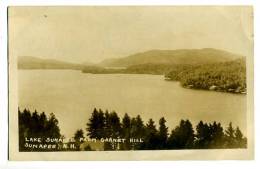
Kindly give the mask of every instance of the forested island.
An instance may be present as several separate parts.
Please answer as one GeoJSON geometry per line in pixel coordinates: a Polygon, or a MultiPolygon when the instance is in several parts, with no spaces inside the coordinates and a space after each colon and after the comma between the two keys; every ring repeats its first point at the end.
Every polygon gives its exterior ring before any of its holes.
{"type": "Polygon", "coordinates": [[[131,118],[127,113],[121,119],[115,111],[110,112],[94,108],[90,118],[86,120],[86,130],[78,129],[75,133],[73,138],[69,138],[64,147],[64,140],[66,139],[60,132],[57,119],[53,113],[47,117],[44,112],[40,113],[36,111],[32,112],[26,108],[22,111],[18,108],[19,120],[19,151],[77,151],[118,150],[170,150],[185,149],[224,149],[247,148],[247,138],[244,137],[239,127],[233,128],[231,121],[225,130],[220,123],[214,122],[209,123],[201,121],[194,127],[188,119],[184,120],[182,119],[176,127],[170,130],[166,125],[166,119],[163,117],[159,119],[159,126],[157,127],[153,119],[149,119],[145,124],[140,115],[131,118]]]}

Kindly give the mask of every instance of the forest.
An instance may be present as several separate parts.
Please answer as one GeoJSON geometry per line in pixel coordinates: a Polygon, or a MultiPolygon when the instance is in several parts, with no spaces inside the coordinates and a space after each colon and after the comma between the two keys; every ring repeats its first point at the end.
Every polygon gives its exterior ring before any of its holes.
{"type": "MultiPolygon", "coordinates": [[[[19,108],[18,110],[19,131],[19,151],[33,151],[33,149],[29,147],[25,146],[26,142],[25,138],[40,138],[43,140],[43,144],[45,144],[46,143],[45,138],[60,138],[63,136],[60,134],[60,130],[58,125],[58,121],[54,114],[52,113],[51,113],[48,118],[45,112],[39,113],[35,110],[36,111],[32,112],[28,109],[25,109],[21,112],[19,108]]],[[[57,146],[54,150],[58,150],[57,146]]],[[[49,151],[46,149],[44,149],[44,151],[49,151]]]]}
{"type": "Polygon", "coordinates": [[[73,151],[118,150],[166,150],[170,149],[174,150],[181,149],[222,149],[245,148],[247,147],[247,139],[238,127],[233,127],[231,121],[228,126],[224,129],[221,124],[214,121],[210,123],[201,121],[194,127],[188,119],[181,119],[178,125],[171,130],[166,125],[166,119],[163,117],[159,119],[159,126],[157,127],[154,120],[150,118],[145,124],[140,115],[135,117],[131,117],[126,113],[121,119],[115,111],[109,112],[108,110],[104,111],[103,110],[94,108],[90,118],[86,120],[86,130],[78,129],[75,133],[73,138],[66,144],[75,146],[65,148],[60,141],[51,143],[54,148],[52,149],[26,146],[26,139],[31,138],[41,138],[41,144],[50,144],[46,138],[64,139],[65,137],[61,135],[60,130],[58,125],[58,121],[53,113],[47,117],[44,112],[38,113],[37,111],[31,112],[27,108],[22,111],[18,108],[19,118],[19,151],[73,151]],[[117,140],[119,139],[124,139],[125,141],[118,142],[110,141],[105,142],[101,140],[117,140]],[[95,140],[95,145],[90,141],[85,140],[95,140]],[[98,143],[101,149],[95,148],[98,143]],[[131,139],[139,140],[136,142],[132,142],[131,139]]]}
{"type": "Polygon", "coordinates": [[[160,75],[164,75],[175,69],[180,69],[186,67],[190,67],[190,65],[182,64],[181,65],[175,64],[161,64],[149,63],[145,63],[147,64],[142,64],[132,65],[125,68],[121,68],[117,69],[113,68],[105,68],[98,66],[86,66],[82,71],[83,73],[102,74],[118,74],[116,73],[123,74],[147,74],[160,75]]]}
{"type": "Polygon", "coordinates": [[[172,81],[179,81],[182,86],[186,88],[199,89],[216,91],[225,92],[246,94],[246,62],[245,58],[241,58],[232,61],[216,63],[204,64],[155,64],[149,63],[129,66],[124,69],[120,69],[106,68],[95,66],[91,66],[85,67],[82,71],[83,73],[104,74],[113,74],[117,73],[124,74],[142,74],[165,75],[165,80],[172,81]]]}
{"type": "Polygon", "coordinates": [[[241,93],[246,94],[246,63],[245,58],[241,58],[233,61],[220,63],[191,66],[189,67],[185,66],[182,68],[175,69],[171,71],[167,74],[165,76],[167,80],[179,81],[183,87],[189,88],[209,90],[237,93],[241,93]]]}

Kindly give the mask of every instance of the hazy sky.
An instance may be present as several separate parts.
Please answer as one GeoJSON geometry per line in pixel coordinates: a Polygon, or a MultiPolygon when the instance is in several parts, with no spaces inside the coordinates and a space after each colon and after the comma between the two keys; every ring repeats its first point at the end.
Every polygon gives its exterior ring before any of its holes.
{"type": "Polygon", "coordinates": [[[217,48],[240,54],[247,55],[251,54],[253,42],[252,27],[252,9],[248,7],[11,7],[9,10],[9,31],[10,55],[43,57],[76,62],[97,62],[107,58],[116,57],[122,57],[139,52],[154,49],[170,49],[195,48],[217,48]]]}

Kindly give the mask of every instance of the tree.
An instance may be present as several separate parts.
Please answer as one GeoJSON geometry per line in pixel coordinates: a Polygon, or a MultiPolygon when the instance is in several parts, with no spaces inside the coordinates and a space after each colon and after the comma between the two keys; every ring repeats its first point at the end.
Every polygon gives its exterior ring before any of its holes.
{"type": "Polygon", "coordinates": [[[125,139],[125,143],[112,143],[108,142],[104,143],[104,150],[141,150],[168,149],[191,149],[195,148],[199,149],[232,148],[246,148],[247,141],[238,127],[234,129],[231,122],[224,133],[223,128],[220,123],[215,122],[211,123],[205,123],[202,121],[199,122],[196,127],[196,134],[194,131],[191,122],[188,120],[181,120],[178,126],[175,127],[171,132],[170,136],[168,138],[168,128],[166,125],[166,120],[162,117],[159,121],[159,128],[157,129],[154,121],[151,118],[145,125],[140,115],[135,116],[137,117],[132,118],[127,114],[125,114],[121,121],[116,112],[114,111],[110,113],[107,110],[104,114],[102,110],[97,111],[95,108],[88,124],[89,131],[93,131],[93,133],[88,133],[89,136],[97,132],[98,137],[117,138],[121,138],[125,139]],[[141,139],[144,141],[142,143],[134,142],[129,142],[130,138],[141,139]]]}
{"type": "MultiPolygon", "coordinates": [[[[102,136],[108,138],[116,138],[120,137],[121,131],[121,126],[120,119],[115,111],[114,111],[110,113],[107,111],[105,112],[104,121],[104,127],[102,136]]],[[[107,150],[113,150],[118,149],[119,145],[120,144],[107,142],[104,145],[104,149],[107,150]]]]}
{"type": "Polygon", "coordinates": [[[138,138],[142,138],[144,136],[145,132],[145,130],[143,122],[140,115],[137,115],[136,118],[132,118],[131,121],[131,137],[138,138]]]}
{"type": "Polygon", "coordinates": [[[104,115],[104,131],[103,136],[106,137],[111,137],[112,133],[112,130],[110,114],[107,109],[104,115]]]}
{"type": "MultiPolygon", "coordinates": [[[[111,124],[112,133],[111,137],[113,138],[117,138],[120,137],[121,130],[121,126],[120,119],[117,114],[117,113],[113,111],[110,115],[110,124],[111,122],[110,126],[111,124]]],[[[119,149],[119,144],[117,143],[111,143],[112,145],[112,147],[114,150],[119,149]]]]}
{"type": "Polygon", "coordinates": [[[91,138],[94,138],[99,139],[103,137],[104,133],[105,122],[104,113],[103,114],[102,110],[97,111],[97,110],[98,109],[94,108],[93,112],[90,118],[88,124],[87,122],[87,126],[86,131],[87,129],[88,133],[87,135],[91,138]]]}
{"type": "Polygon", "coordinates": [[[159,144],[159,148],[161,149],[165,149],[167,144],[168,132],[168,127],[166,127],[166,121],[163,116],[159,121],[159,130],[158,134],[159,144]]]}
{"type": "Polygon", "coordinates": [[[39,116],[37,111],[35,110],[32,115],[31,126],[32,124],[31,129],[32,131],[35,135],[35,137],[39,137],[39,133],[40,135],[38,124],[39,126],[39,116]]]}
{"type": "Polygon", "coordinates": [[[121,144],[121,149],[126,150],[130,150],[131,148],[130,142],[129,141],[130,137],[131,125],[131,119],[127,113],[126,113],[123,118],[122,121],[122,129],[121,136],[124,140],[125,138],[125,143],[121,144]]]}
{"type": "Polygon", "coordinates": [[[195,148],[203,149],[216,148],[223,148],[224,144],[224,133],[220,123],[216,123],[214,120],[213,124],[209,124],[205,123],[205,125],[201,120],[196,127],[195,143],[195,148]]]}
{"type": "Polygon", "coordinates": [[[196,138],[195,143],[195,147],[200,149],[203,148],[208,148],[210,143],[211,136],[210,132],[210,128],[206,122],[204,125],[203,121],[200,121],[196,127],[196,131],[197,131],[195,136],[196,138]]]}
{"type": "Polygon", "coordinates": [[[114,138],[116,138],[120,136],[121,130],[121,126],[120,119],[117,114],[117,113],[113,111],[110,115],[110,123],[111,123],[110,125],[112,129],[112,135],[110,135],[114,138]]]}
{"type": "MultiPolygon", "coordinates": [[[[110,112],[109,114],[108,110],[105,111],[104,126],[104,130],[103,137],[106,138],[112,137],[112,132],[113,134],[111,123],[110,112]]],[[[104,145],[104,150],[113,150],[112,144],[108,142],[105,142],[104,145]]]]}
{"type": "Polygon", "coordinates": [[[58,121],[53,113],[51,113],[49,118],[49,122],[48,120],[46,127],[49,134],[48,133],[48,137],[53,138],[59,138],[61,137],[60,130],[58,126],[58,121]]]}
{"type": "Polygon", "coordinates": [[[26,148],[24,146],[25,142],[25,138],[29,136],[30,135],[31,121],[31,112],[30,114],[29,110],[25,109],[24,110],[22,113],[18,107],[18,114],[19,118],[18,116],[19,132],[19,150],[22,151],[26,150],[26,148]]]}
{"type": "Polygon", "coordinates": [[[122,136],[125,137],[130,137],[131,122],[131,119],[127,113],[126,113],[123,118],[122,121],[122,136]]]}
{"type": "Polygon", "coordinates": [[[81,139],[82,141],[85,137],[84,138],[84,133],[82,129],[80,129],[76,131],[74,135],[74,140],[80,142],[81,139]]]}
{"type": "Polygon", "coordinates": [[[210,123],[210,134],[211,132],[210,144],[208,148],[223,148],[224,146],[224,135],[223,128],[222,128],[220,123],[216,123],[215,120],[212,125],[210,123]]]}
{"type": "Polygon", "coordinates": [[[74,135],[75,144],[77,145],[75,145],[77,150],[79,151],[80,150],[80,146],[84,139],[84,133],[82,129],[80,129],[76,131],[74,135]]]}
{"type": "Polygon", "coordinates": [[[44,132],[44,130],[47,125],[47,115],[46,117],[45,112],[42,112],[40,115],[39,120],[38,127],[39,125],[38,129],[39,127],[39,131],[44,132]]]}
{"type": "MultiPolygon", "coordinates": [[[[145,128],[142,120],[140,115],[137,115],[136,118],[132,118],[131,121],[131,128],[130,135],[131,133],[131,138],[143,139],[144,137],[145,132],[145,128]]],[[[139,143],[132,143],[132,149],[139,149],[141,144],[139,143]]]]}
{"type": "MultiPolygon", "coordinates": [[[[46,143],[45,142],[45,138],[48,138],[57,139],[61,138],[60,130],[58,125],[58,121],[53,113],[50,114],[48,119],[44,112],[43,111],[40,115],[36,110],[32,113],[31,114],[30,110],[25,109],[22,113],[18,107],[19,122],[18,120],[19,126],[19,150],[22,151],[49,151],[46,149],[34,149],[27,147],[25,147],[25,139],[26,137],[35,138],[42,138],[42,144],[46,143]]],[[[58,150],[58,148],[54,149],[51,149],[51,151],[56,150],[58,150]]],[[[53,143],[57,145],[58,147],[58,143],[53,143]]]]}
{"type": "Polygon", "coordinates": [[[235,147],[238,148],[246,148],[247,143],[247,139],[245,138],[244,137],[242,133],[239,128],[238,126],[235,131],[235,135],[234,133],[235,137],[235,147]]]}
{"type": "Polygon", "coordinates": [[[153,120],[151,119],[149,119],[149,120],[145,127],[145,133],[144,142],[141,146],[141,149],[151,150],[156,149],[158,149],[160,144],[160,141],[158,136],[158,132],[155,125],[153,120]]]}
{"type": "Polygon", "coordinates": [[[232,122],[230,122],[228,127],[226,131],[225,130],[226,143],[226,147],[229,148],[234,148],[235,144],[235,131],[232,125],[232,122]]]}
{"type": "Polygon", "coordinates": [[[194,141],[194,132],[192,126],[192,125],[189,120],[183,121],[185,120],[181,120],[179,126],[178,126],[173,130],[172,131],[171,135],[170,135],[168,143],[168,147],[174,149],[184,149],[191,148],[195,145],[193,145],[194,141]]]}
{"type": "Polygon", "coordinates": [[[99,125],[99,135],[103,137],[104,137],[104,134],[105,130],[104,132],[105,124],[105,120],[104,113],[100,108],[98,113],[99,125]]]}

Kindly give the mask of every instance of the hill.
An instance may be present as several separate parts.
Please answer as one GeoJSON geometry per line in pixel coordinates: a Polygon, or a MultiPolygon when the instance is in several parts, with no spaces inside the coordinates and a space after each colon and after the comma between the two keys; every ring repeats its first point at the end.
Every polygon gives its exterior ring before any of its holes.
{"type": "Polygon", "coordinates": [[[241,58],[242,56],[228,52],[227,51],[210,48],[205,48],[201,49],[190,49],[168,50],[152,50],[128,56],[123,58],[119,58],[107,59],[99,63],[100,66],[107,67],[127,67],[135,65],[152,64],[206,64],[230,61],[234,59],[241,58]]]}
{"type": "Polygon", "coordinates": [[[21,56],[23,57],[18,57],[18,69],[72,69],[79,70],[83,69],[84,65],[71,63],[57,60],[51,59],[45,59],[29,56],[21,56]]]}

